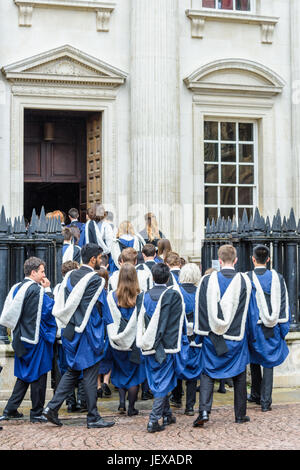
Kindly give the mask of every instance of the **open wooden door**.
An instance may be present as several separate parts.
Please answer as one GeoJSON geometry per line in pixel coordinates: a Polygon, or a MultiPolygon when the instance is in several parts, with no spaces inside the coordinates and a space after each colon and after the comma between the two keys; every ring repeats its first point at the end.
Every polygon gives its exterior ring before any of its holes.
{"type": "Polygon", "coordinates": [[[101,113],[95,113],[87,118],[87,209],[94,203],[102,203],[102,118],[101,113]]]}

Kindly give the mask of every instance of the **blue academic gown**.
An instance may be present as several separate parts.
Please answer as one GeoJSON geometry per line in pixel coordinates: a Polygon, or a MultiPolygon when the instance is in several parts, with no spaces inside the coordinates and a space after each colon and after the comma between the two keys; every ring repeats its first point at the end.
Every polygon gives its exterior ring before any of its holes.
{"type": "MultiPolygon", "coordinates": [[[[234,377],[245,371],[247,365],[250,361],[250,356],[248,344],[248,337],[250,333],[249,315],[247,315],[244,338],[241,341],[225,340],[228,350],[224,355],[217,356],[214,345],[208,336],[203,337],[202,353],[203,373],[214,379],[225,379],[234,377]]],[[[232,277],[225,277],[221,270],[218,274],[218,280],[220,288],[221,297],[223,296],[227,288],[232,281],[232,277]]]]}
{"type": "MultiPolygon", "coordinates": [[[[134,244],[134,239],[130,240],[122,239],[124,238],[120,238],[118,239],[121,243],[121,251],[126,248],[133,248],[134,244]]],[[[119,269],[114,262],[111,256],[109,256],[109,270],[111,274],[119,269]]]]}
{"type": "MultiPolygon", "coordinates": [[[[151,391],[154,397],[155,398],[167,396],[176,386],[178,377],[182,374],[184,367],[186,350],[181,353],[167,353],[165,359],[161,365],[156,361],[155,354],[144,355],[147,380],[151,391]]],[[[149,319],[153,316],[158,300],[156,301],[151,298],[149,292],[146,292],[144,298],[144,306],[149,319]]],[[[183,333],[182,338],[182,343],[185,343],[187,339],[183,333]]],[[[166,288],[162,286],[160,287],[156,286],[163,293],[166,288]]]]}
{"type": "MultiPolygon", "coordinates": [[[[111,381],[114,386],[119,388],[128,389],[131,387],[136,386],[144,382],[146,376],[144,359],[140,351],[140,364],[137,364],[130,361],[130,357],[131,351],[121,351],[109,346],[109,348],[112,360],[112,366],[111,381]]],[[[118,308],[122,316],[125,320],[129,321],[134,310],[134,308],[124,308],[118,306],[118,308]]],[[[113,298],[117,305],[117,299],[116,292],[113,292],[113,298]]]]}
{"type": "MultiPolygon", "coordinates": [[[[21,357],[15,356],[14,375],[25,382],[31,383],[37,380],[52,369],[53,351],[53,346],[56,336],[57,327],[55,319],[51,312],[55,301],[46,294],[44,294],[39,335],[39,340],[37,344],[32,344],[22,341],[23,346],[27,349],[26,354],[21,357]]],[[[14,292],[13,296],[15,296],[21,286],[17,286],[14,292]]]]}
{"type": "MultiPolygon", "coordinates": [[[[104,349],[104,345],[105,329],[107,325],[113,322],[112,318],[109,311],[107,303],[105,290],[103,289],[98,299],[101,304],[102,310],[102,319],[96,306],[94,306],[86,326],[82,333],[75,332],[72,340],[70,341],[63,336],[64,329],[62,329],[62,343],[66,356],[67,366],[74,370],[83,370],[90,367],[99,362],[104,349]]],[[[69,278],[67,283],[67,287],[70,293],[73,289],[69,278]]]]}
{"type": "MultiPolygon", "coordinates": [[[[202,364],[202,348],[198,347],[190,346],[188,339],[186,335],[184,335],[182,340],[184,349],[185,347],[187,354],[186,362],[185,360],[184,365],[184,369],[182,374],[177,378],[187,380],[196,380],[200,379],[201,374],[203,365],[202,364]],[[187,342],[188,348],[186,345],[187,342]]],[[[193,313],[193,322],[194,324],[195,308],[195,299],[196,289],[190,289],[194,292],[188,292],[183,286],[179,286],[184,299],[186,315],[193,313]]],[[[196,344],[202,344],[202,338],[198,335],[194,335],[194,340],[196,344]]]]}
{"type": "MultiPolygon", "coordinates": [[[[263,333],[261,324],[257,324],[259,317],[259,312],[255,298],[256,292],[254,284],[253,285],[249,308],[250,317],[252,326],[253,335],[249,342],[250,354],[250,362],[254,364],[258,364],[264,367],[269,368],[275,367],[283,363],[289,353],[288,347],[284,338],[289,331],[290,325],[290,320],[285,323],[278,323],[273,329],[275,335],[271,338],[266,339],[263,333]]],[[[272,272],[270,270],[266,270],[264,274],[260,275],[255,271],[258,279],[264,292],[267,294],[271,293],[272,272]]]]}
{"type": "MultiPolygon", "coordinates": [[[[79,263],[80,265],[81,257],[81,251],[79,247],[75,245],[74,246],[73,261],[75,261],[79,263]]],[[[70,245],[66,243],[64,243],[62,249],[62,255],[63,257],[66,251],[70,245]]]]}

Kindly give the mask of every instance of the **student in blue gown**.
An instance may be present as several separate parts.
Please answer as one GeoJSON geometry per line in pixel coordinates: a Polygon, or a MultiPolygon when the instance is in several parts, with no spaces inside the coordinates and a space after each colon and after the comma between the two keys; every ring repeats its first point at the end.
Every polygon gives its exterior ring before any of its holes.
{"type": "Polygon", "coordinates": [[[157,244],[157,252],[155,257],[154,260],[157,263],[163,263],[168,253],[172,251],[172,247],[170,241],[167,239],[163,238],[159,240],[157,244]]]}
{"type": "MultiPolygon", "coordinates": [[[[202,370],[201,350],[202,344],[202,337],[194,334],[193,330],[194,326],[195,308],[195,298],[197,287],[199,284],[201,277],[200,269],[195,263],[186,263],[181,269],[179,277],[180,288],[184,301],[187,326],[187,337],[189,344],[188,355],[183,372],[177,379],[186,380],[186,400],[185,415],[194,416],[194,407],[196,400],[197,379],[199,381],[202,370]]],[[[173,393],[174,399],[181,403],[181,391],[182,387],[177,386],[173,393]]]]}
{"type": "Polygon", "coordinates": [[[79,213],[77,209],[75,208],[71,208],[68,212],[68,216],[70,220],[70,224],[66,226],[69,227],[74,227],[78,228],[79,232],[80,234],[84,226],[84,224],[78,220],[79,218],[79,213]]]}
{"type": "Polygon", "coordinates": [[[88,412],[87,417],[87,428],[94,428],[111,427],[115,422],[109,422],[100,417],[97,407],[97,380],[99,368],[99,358],[104,348],[104,339],[105,327],[113,320],[107,308],[106,296],[104,290],[105,281],[94,271],[100,267],[101,255],[101,250],[97,244],[88,244],[83,247],[81,252],[83,264],[80,269],[67,273],[59,290],[53,310],[53,314],[62,328],[62,344],[65,350],[68,367],[60,382],[52,399],[48,404],[43,413],[49,421],[56,425],[61,426],[61,422],[58,418],[58,412],[63,402],[71,391],[82,372],[83,376],[83,385],[85,392],[88,412]]]}
{"type": "Polygon", "coordinates": [[[196,293],[196,307],[194,332],[203,336],[202,355],[203,370],[200,380],[200,397],[199,416],[194,422],[194,427],[201,426],[208,420],[212,405],[214,383],[215,379],[233,378],[234,388],[234,401],[235,423],[243,423],[251,420],[246,414],[247,397],[246,380],[246,367],[250,360],[248,344],[248,337],[251,331],[249,323],[248,310],[251,292],[251,283],[247,275],[235,272],[234,266],[237,262],[236,249],[231,245],[222,245],[218,251],[219,262],[222,270],[203,277],[196,293]]]}
{"type": "Polygon", "coordinates": [[[151,244],[157,247],[157,245],[160,239],[164,239],[165,237],[161,231],[159,230],[158,223],[156,217],[152,212],[149,212],[145,214],[145,227],[140,233],[140,234],[143,238],[144,239],[146,244],[151,244]]]}
{"type": "Polygon", "coordinates": [[[62,262],[73,261],[77,262],[79,265],[81,262],[81,248],[78,246],[74,244],[73,238],[73,234],[71,229],[67,227],[63,227],[62,234],[64,238],[64,241],[62,249],[62,262]]]}
{"type": "Polygon", "coordinates": [[[136,233],[132,224],[128,221],[124,221],[119,225],[116,237],[113,242],[111,248],[110,271],[112,273],[120,268],[118,260],[120,255],[124,249],[129,248],[134,248],[139,255],[145,243],[144,239],[142,238],[140,234],[136,233]]]}
{"type": "Polygon", "coordinates": [[[179,285],[179,278],[181,266],[181,260],[180,255],[172,251],[167,254],[168,255],[164,258],[164,262],[166,263],[170,270],[170,276],[168,281],[167,286],[173,286],[177,284],[179,285]]]}
{"type": "Polygon", "coordinates": [[[114,386],[118,388],[120,401],[119,410],[123,414],[126,410],[125,398],[127,392],[129,404],[128,411],[128,416],[133,416],[139,413],[135,406],[139,386],[146,379],[144,361],[140,351],[136,346],[136,340],[137,320],[143,301],[143,293],[140,292],[136,270],[132,264],[128,263],[124,263],[120,270],[117,289],[108,293],[108,306],[114,323],[108,326],[108,334],[110,341],[110,349],[113,362],[111,377],[111,381],[114,386]]]}
{"type": "MultiPolygon", "coordinates": [[[[98,225],[101,219],[101,217],[98,212],[99,208],[97,204],[93,204],[87,211],[86,218],[87,219],[86,224],[82,228],[78,245],[81,247],[87,244],[92,243],[96,244],[101,248],[103,253],[108,254],[110,253],[110,247],[107,246],[103,237],[103,231],[101,231],[98,225]]],[[[112,230],[109,224],[107,224],[110,228],[111,232],[112,230]]]]}
{"type": "MultiPolygon", "coordinates": [[[[129,247],[124,249],[121,253],[119,259],[119,263],[120,267],[125,263],[130,263],[137,269],[137,264],[138,252],[133,248],[129,247]]],[[[137,272],[138,279],[140,290],[143,291],[149,290],[152,286],[153,282],[151,272],[147,269],[138,269],[137,272]]],[[[109,288],[108,286],[109,291],[116,290],[118,283],[119,274],[119,270],[113,272],[109,279],[109,288]]]]}
{"type": "Polygon", "coordinates": [[[137,345],[142,351],[145,361],[146,374],[150,389],[154,396],[154,401],[147,428],[148,432],[162,431],[165,426],[177,422],[170,409],[168,395],[175,387],[177,383],[177,376],[182,373],[184,360],[181,356],[181,346],[185,323],[185,314],[182,297],[178,290],[171,288],[167,289],[166,283],[169,277],[169,269],[165,263],[158,263],[152,269],[154,287],[144,294],[143,308],[138,319],[137,345]],[[161,417],[163,422],[159,424],[161,417]]]}
{"type": "Polygon", "coordinates": [[[284,362],[289,353],[285,338],[289,331],[290,323],[290,313],[288,295],[285,282],[282,275],[273,270],[268,270],[267,265],[270,260],[270,255],[269,248],[263,245],[259,245],[254,248],[252,259],[254,266],[254,270],[248,274],[252,282],[252,291],[249,311],[254,333],[252,340],[248,343],[250,348],[251,394],[247,401],[260,403],[262,411],[271,411],[273,380],[273,369],[284,362]],[[261,374],[261,365],[263,369],[263,374],[261,374]]]}
{"type": "Polygon", "coordinates": [[[0,319],[0,324],[10,328],[13,332],[12,346],[15,352],[15,360],[14,373],[17,378],[12,394],[5,407],[1,419],[6,420],[12,418],[20,418],[24,416],[17,410],[23,400],[29,386],[31,387],[31,395],[32,407],[30,411],[30,421],[36,423],[42,423],[47,421],[42,415],[45,400],[47,373],[52,369],[53,349],[56,333],[56,323],[52,313],[54,302],[50,287],[50,283],[45,274],[45,262],[38,258],[32,257],[24,262],[24,271],[25,277],[23,281],[13,286],[8,295],[0,319]]]}

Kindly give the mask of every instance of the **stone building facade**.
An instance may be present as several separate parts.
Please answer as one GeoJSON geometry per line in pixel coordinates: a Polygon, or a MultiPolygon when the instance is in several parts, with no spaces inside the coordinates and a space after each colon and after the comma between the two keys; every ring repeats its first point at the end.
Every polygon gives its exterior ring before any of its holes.
{"type": "Polygon", "coordinates": [[[39,188],[45,196],[62,184],[76,195],[73,206],[77,203],[84,211],[90,202],[99,201],[114,213],[116,222],[129,218],[140,231],[143,227],[145,212],[152,210],[157,216],[162,230],[181,254],[195,260],[199,259],[205,221],[208,216],[240,214],[245,207],[249,213],[257,205],[262,215],[272,217],[278,208],[286,215],[292,206],[299,218],[300,72],[299,41],[300,0],[4,0],[0,6],[0,55],[1,65],[0,86],[0,201],[10,216],[17,216],[30,209],[30,201],[39,188]],[[73,140],[75,121],[81,122],[78,141],[73,140]],[[68,131],[61,133],[65,122],[69,122],[68,131]],[[49,136],[46,130],[49,123],[53,126],[49,136]]]}

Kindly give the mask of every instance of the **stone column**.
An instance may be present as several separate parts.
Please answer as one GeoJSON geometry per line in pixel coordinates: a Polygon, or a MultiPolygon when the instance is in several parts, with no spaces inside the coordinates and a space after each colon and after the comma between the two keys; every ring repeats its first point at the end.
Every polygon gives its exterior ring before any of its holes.
{"type": "Polygon", "coordinates": [[[174,205],[179,202],[179,65],[178,44],[179,40],[178,15],[178,0],[132,0],[131,11],[131,152],[132,159],[131,172],[131,203],[140,205],[139,210],[136,206],[132,211],[136,217],[139,211],[139,226],[144,224],[143,216],[145,212],[154,211],[159,221],[160,226],[165,233],[166,237],[172,239],[175,247],[178,237],[178,226],[174,212],[174,205]]]}
{"type": "Polygon", "coordinates": [[[290,36],[291,58],[291,75],[292,97],[292,104],[291,108],[292,112],[292,151],[295,180],[294,202],[295,200],[295,211],[298,217],[300,216],[300,57],[299,53],[300,43],[300,36],[299,32],[300,24],[300,0],[291,0],[290,5],[290,36]]]}

